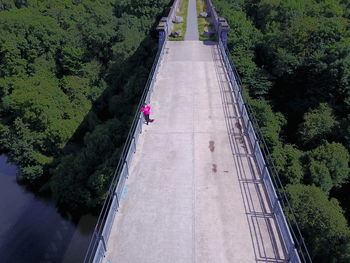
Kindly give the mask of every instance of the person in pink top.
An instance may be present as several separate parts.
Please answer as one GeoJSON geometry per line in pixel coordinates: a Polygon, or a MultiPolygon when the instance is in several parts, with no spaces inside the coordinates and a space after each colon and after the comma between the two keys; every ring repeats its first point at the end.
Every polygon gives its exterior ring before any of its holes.
{"type": "Polygon", "coordinates": [[[153,122],[155,120],[151,119],[150,118],[151,107],[149,105],[145,104],[144,104],[141,109],[141,112],[142,110],[147,126],[149,122],[153,122]]]}

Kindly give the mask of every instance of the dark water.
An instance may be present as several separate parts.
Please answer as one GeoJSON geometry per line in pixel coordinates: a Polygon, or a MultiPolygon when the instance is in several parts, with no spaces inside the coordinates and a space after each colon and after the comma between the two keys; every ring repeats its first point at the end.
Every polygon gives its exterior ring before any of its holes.
{"type": "Polygon", "coordinates": [[[77,224],[74,223],[70,220],[61,216],[51,201],[37,196],[31,192],[27,191],[24,187],[17,184],[16,179],[16,174],[17,170],[15,165],[6,163],[7,159],[6,155],[0,155],[0,263],[57,263],[61,262],[68,263],[77,263],[82,262],[89,242],[90,236],[96,221],[96,217],[89,215],[82,216],[77,224]]]}

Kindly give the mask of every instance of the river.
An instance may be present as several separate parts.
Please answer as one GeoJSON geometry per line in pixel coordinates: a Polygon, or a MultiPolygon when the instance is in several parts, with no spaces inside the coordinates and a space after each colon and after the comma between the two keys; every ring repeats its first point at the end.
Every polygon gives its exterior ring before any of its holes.
{"type": "Polygon", "coordinates": [[[85,215],[76,223],[60,214],[50,199],[37,196],[16,182],[16,177],[17,169],[15,165],[8,163],[6,155],[0,155],[0,263],[78,263],[82,262],[94,227],[96,222],[96,217],[89,215],[85,215]]]}

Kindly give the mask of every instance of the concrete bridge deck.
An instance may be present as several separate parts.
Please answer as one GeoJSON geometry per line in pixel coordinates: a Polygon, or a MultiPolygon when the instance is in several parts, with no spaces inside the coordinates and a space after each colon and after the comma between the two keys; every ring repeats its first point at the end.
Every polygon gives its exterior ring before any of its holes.
{"type": "Polygon", "coordinates": [[[197,41],[166,42],[166,50],[151,100],[151,118],[155,118],[155,122],[145,125],[137,146],[137,150],[131,165],[130,176],[124,189],[124,196],[113,226],[104,262],[157,263],[180,262],[216,263],[227,262],[286,262],[284,253],[273,215],[253,157],[251,148],[243,130],[241,120],[227,80],[227,76],[216,44],[197,41]]]}

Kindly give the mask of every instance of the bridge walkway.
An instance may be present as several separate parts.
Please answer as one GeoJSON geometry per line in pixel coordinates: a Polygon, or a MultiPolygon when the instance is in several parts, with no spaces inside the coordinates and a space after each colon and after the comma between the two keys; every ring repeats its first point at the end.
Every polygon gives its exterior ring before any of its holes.
{"type": "Polygon", "coordinates": [[[105,262],[155,263],[218,262],[286,262],[276,224],[249,144],[227,79],[227,75],[216,43],[205,43],[198,41],[188,41],[172,42],[168,41],[166,45],[166,53],[161,64],[151,102],[151,118],[155,118],[155,122],[145,125],[137,146],[137,150],[131,164],[130,175],[124,188],[123,199],[114,223],[108,244],[105,262]]]}

